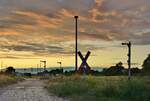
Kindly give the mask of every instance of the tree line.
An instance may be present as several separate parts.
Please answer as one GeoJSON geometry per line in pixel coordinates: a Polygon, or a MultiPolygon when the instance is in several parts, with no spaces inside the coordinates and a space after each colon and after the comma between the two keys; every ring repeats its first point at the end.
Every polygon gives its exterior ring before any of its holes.
{"type": "MultiPolygon", "coordinates": [[[[128,71],[128,69],[124,67],[122,62],[117,63],[115,66],[108,67],[110,68],[105,68],[100,72],[95,70],[91,70],[91,72],[86,74],[96,75],[104,75],[108,76],[119,75],[127,75],[128,71]]],[[[131,74],[134,75],[150,75],[150,53],[147,58],[144,61],[142,65],[142,69],[137,68],[139,67],[133,68],[131,68],[131,74]]],[[[62,68],[60,69],[55,69],[50,71],[46,71],[37,73],[37,75],[45,75],[43,74],[53,75],[62,74],[67,75],[71,75],[75,73],[75,71],[66,71],[64,72],[62,68]]],[[[7,74],[11,74],[15,75],[16,71],[15,73],[15,68],[11,66],[9,67],[7,67],[5,71],[3,73],[7,74]]],[[[31,73],[27,73],[24,75],[31,76],[31,73]]],[[[82,72],[81,74],[83,74],[82,72]]],[[[83,73],[85,74],[87,73],[83,73]]]]}

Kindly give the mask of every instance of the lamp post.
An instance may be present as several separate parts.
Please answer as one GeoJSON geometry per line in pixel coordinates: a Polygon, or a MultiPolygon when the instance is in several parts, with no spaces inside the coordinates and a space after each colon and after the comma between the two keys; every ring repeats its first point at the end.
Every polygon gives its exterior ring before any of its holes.
{"type": "Polygon", "coordinates": [[[78,64],[77,51],[78,53],[78,16],[74,16],[75,20],[75,72],[77,72],[78,64]]]}
{"type": "Polygon", "coordinates": [[[40,72],[42,72],[41,69],[41,61],[40,63],[40,70],[39,68],[40,72]]]}
{"type": "Polygon", "coordinates": [[[62,62],[58,62],[56,63],[60,64],[60,69],[62,66],[62,62]]]}
{"type": "Polygon", "coordinates": [[[60,64],[60,69],[62,69],[62,73],[63,73],[62,62],[58,62],[56,63],[60,64]]]}
{"type": "Polygon", "coordinates": [[[37,64],[37,73],[38,75],[39,64],[37,64]]]}
{"type": "Polygon", "coordinates": [[[44,63],[44,71],[46,71],[46,61],[39,61],[42,62],[44,63]]]}
{"type": "Polygon", "coordinates": [[[126,43],[122,43],[122,45],[124,45],[128,46],[128,55],[127,53],[128,59],[127,61],[128,65],[128,80],[132,79],[131,78],[131,42],[130,41],[126,43]]]}

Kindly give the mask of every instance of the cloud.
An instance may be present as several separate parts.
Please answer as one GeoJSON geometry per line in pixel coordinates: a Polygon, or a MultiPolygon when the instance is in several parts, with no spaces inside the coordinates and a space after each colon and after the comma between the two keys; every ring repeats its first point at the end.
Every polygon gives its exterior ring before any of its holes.
{"type": "Polygon", "coordinates": [[[20,33],[11,29],[4,29],[0,30],[0,36],[18,36],[22,34],[23,33],[20,33]]]}
{"type": "Polygon", "coordinates": [[[149,41],[150,37],[150,32],[146,32],[148,33],[143,33],[140,35],[136,36],[136,38],[132,39],[133,44],[138,45],[149,45],[150,43],[150,39],[149,41]]]}
{"type": "Polygon", "coordinates": [[[47,45],[34,43],[27,42],[23,42],[20,44],[16,44],[12,45],[6,44],[1,45],[1,48],[6,49],[12,51],[10,50],[17,51],[26,51],[24,52],[29,51],[29,52],[32,51],[30,52],[43,51],[52,51],[57,50],[55,51],[63,50],[63,48],[56,46],[47,45]]]}
{"type": "Polygon", "coordinates": [[[61,19],[59,20],[60,19],[50,18],[41,14],[36,13],[32,12],[28,12],[24,11],[26,12],[22,11],[14,11],[13,13],[17,15],[22,16],[25,18],[25,17],[31,19],[32,19],[36,22],[34,23],[40,26],[39,27],[55,28],[57,28],[58,25],[61,21],[61,19]]]}
{"type": "Polygon", "coordinates": [[[121,0],[42,0],[44,1],[38,0],[0,0],[0,11],[2,12],[0,15],[0,46],[1,44],[0,50],[3,51],[31,52],[34,55],[46,55],[59,54],[70,55],[74,53],[74,43],[68,46],[67,42],[73,41],[75,37],[75,24],[74,15],[79,15],[79,28],[78,32],[80,41],[79,43],[79,47],[83,47],[85,51],[95,49],[103,49],[99,45],[95,43],[95,41],[99,42],[104,41],[110,44],[117,41],[126,41],[131,40],[134,44],[139,45],[146,45],[150,44],[149,40],[150,36],[149,30],[150,22],[149,18],[150,16],[149,9],[150,11],[150,4],[148,0],[125,0],[127,1],[121,0]],[[84,43],[84,41],[89,40],[92,45],[84,43]]]}

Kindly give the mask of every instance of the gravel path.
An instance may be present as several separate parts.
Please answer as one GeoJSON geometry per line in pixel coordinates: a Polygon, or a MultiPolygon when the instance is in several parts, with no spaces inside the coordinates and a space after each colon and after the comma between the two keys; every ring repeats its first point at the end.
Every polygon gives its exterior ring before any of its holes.
{"type": "Polygon", "coordinates": [[[21,82],[17,84],[9,86],[5,88],[0,88],[0,101],[66,101],[62,99],[55,96],[49,95],[47,91],[43,88],[43,84],[42,81],[35,79],[27,79],[23,82],[21,82]]]}

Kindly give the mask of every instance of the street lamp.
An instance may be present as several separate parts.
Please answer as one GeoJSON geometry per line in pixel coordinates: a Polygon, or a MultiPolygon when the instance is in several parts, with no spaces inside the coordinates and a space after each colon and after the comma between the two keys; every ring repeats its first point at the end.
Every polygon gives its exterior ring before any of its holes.
{"type": "Polygon", "coordinates": [[[78,47],[78,39],[77,41],[78,37],[78,16],[74,16],[75,20],[75,70],[77,73],[78,61],[77,57],[78,47]]]}
{"type": "Polygon", "coordinates": [[[44,63],[44,71],[46,71],[46,61],[42,61],[42,59],[40,62],[44,63]]]}
{"type": "Polygon", "coordinates": [[[60,64],[60,69],[62,66],[62,62],[58,62],[56,63],[60,64]]]}
{"type": "Polygon", "coordinates": [[[39,64],[37,64],[37,73],[38,75],[39,64]]]}
{"type": "Polygon", "coordinates": [[[58,62],[56,63],[60,64],[60,69],[62,69],[62,73],[63,73],[62,62],[58,62]]]}
{"type": "Polygon", "coordinates": [[[131,76],[131,42],[129,41],[130,42],[122,43],[122,45],[124,45],[128,46],[128,55],[127,53],[128,59],[127,61],[128,65],[128,80],[130,80],[131,76]]]}

